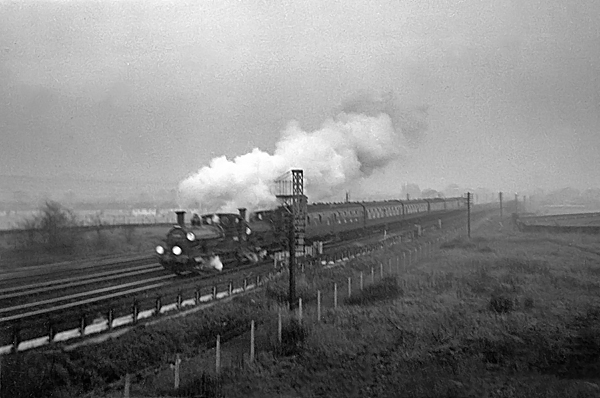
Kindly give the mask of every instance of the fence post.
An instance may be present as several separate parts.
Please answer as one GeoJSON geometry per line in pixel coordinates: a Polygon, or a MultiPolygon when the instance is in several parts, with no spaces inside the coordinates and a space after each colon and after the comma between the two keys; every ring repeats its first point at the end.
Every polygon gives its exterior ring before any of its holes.
{"type": "Polygon", "coordinates": [[[129,373],[128,372],[125,376],[124,395],[122,395],[126,398],[129,398],[130,396],[130,389],[131,377],[129,373]]]}
{"type": "Polygon", "coordinates": [[[233,293],[233,282],[231,279],[228,283],[228,296],[231,296],[233,293]]]}
{"type": "Polygon", "coordinates": [[[86,321],[85,314],[82,314],[80,320],[80,328],[79,326],[80,332],[80,336],[84,336],[85,335],[86,321]]]}
{"type": "Polygon", "coordinates": [[[250,346],[250,360],[251,364],[254,360],[255,352],[255,321],[251,319],[251,327],[250,346]]]}
{"type": "Polygon", "coordinates": [[[351,277],[348,277],[348,298],[352,297],[351,296],[351,289],[352,285],[351,281],[351,277]]]}
{"type": "Polygon", "coordinates": [[[321,292],[319,289],[317,292],[317,319],[319,323],[321,320],[321,292]]]}
{"type": "Polygon", "coordinates": [[[221,354],[220,349],[221,351],[220,342],[220,335],[217,335],[216,346],[216,374],[219,375],[220,373],[221,361],[221,357],[220,359],[221,354]]]}
{"type": "Polygon", "coordinates": [[[363,279],[363,273],[361,270],[360,275],[360,290],[362,291],[364,286],[363,279]]]}
{"type": "Polygon", "coordinates": [[[215,300],[217,299],[217,287],[215,284],[212,288],[212,299],[215,300]]]}
{"type": "Polygon", "coordinates": [[[375,268],[371,267],[371,282],[373,285],[374,281],[374,269],[375,268]]]}
{"type": "Polygon", "coordinates": [[[337,283],[334,283],[334,308],[337,308],[337,283]]]}
{"type": "Polygon", "coordinates": [[[182,293],[180,292],[178,292],[177,299],[177,310],[181,310],[182,302],[182,293]]]}
{"type": "Polygon", "coordinates": [[[380,263],[380,279],[383,279],[383,263],[380,263]]]}
{"type": "Polygon", "coordinates": [[[388,262],[389,274],[392,274],[392,259],[390,258],[389,257],[388,262]]]}
{"type": "Polygon", "coordinates": [[[302,322],[302,298],[299,298],[298,316],[298,320],[301,325],[302,322]]]}
{"type": "Polygon", "coordinates": [[[13,352],[16,353],[18,352],[18,347],[20,343],[20,325],[14,326],[12,338],[13,352]]]}
{"type": "MultiPolygon", "coordinates": [[[[52,344],[55,336],[55,330],[52,319],[51,321],[50,319],[48,322],[48,330],[49,344],[52,344]]],[[[1,360],[1,355],[0,358],[1,360]]]]}
{"type": "Polygon", "coordinates": [[[279,308],[278,313],[278,343],[281,344],[282,342],[282,323],[281,308],[279,308]]]}
{"type": "Polygon", "coordinates": [[[248,278],[244,278],[243,281],[243,290],[246,291],[248,286],[247,279],[248,278]]]}
{"type": "Polygon", "coordinates": [[[159,296],[157,296],[155,303],[155,315],[159,315],[162,306],[161,301],[161,297],[159,296]]]}
{"type": "Polygon", "coordinates": [[[135,324],[137,323],[138,313],[138,303],[136,299],[134,299],[132,311],[133,319],[133,324],[135,324]]]}
{"type": "Polygon", "coordinates": [[[112,308],[111,307],[108,311],[107,317],[108,325],[108,329],[109,331],[112,330],[112,326],[114,318],[114,313],[112,308]]]}
{"type": "Polygon", "coordinates": [[[200,296],[201,298],[200,289],[202,289],[198,286],[195,290],[195,303],[196,305],[200,304],[200,296]]]}
{"type": "Polygon", "coordinates": [[[402,260],[403,268],[403,272],[406,272],[406,254],[403,250],[402,255],[402,260]]]}
{"type": "Polygon", "coordinates": [[[181,360],[179,352],[178,354],[177,352],[175,360],[174,373],[174,389],[178,389],[180,384],[180,366],[181,360]]]}

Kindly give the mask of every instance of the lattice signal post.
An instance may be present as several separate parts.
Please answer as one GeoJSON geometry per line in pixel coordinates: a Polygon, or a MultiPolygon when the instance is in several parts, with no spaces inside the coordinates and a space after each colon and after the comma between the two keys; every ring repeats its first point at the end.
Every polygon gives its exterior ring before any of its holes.
{"type": "Polygon", "coordinates": [[[304,189],[303,170],[299,169],[294,169],[285,173],[275,180],[276,195],[288,216],[287,230],[289,254],[289,306],[291,310],[295,309],[296,303],[295,280],[296,257],[298,253],[304,254],[304,241],[306,225],[307,203],[307,198],[304,194],[304,189]]]}

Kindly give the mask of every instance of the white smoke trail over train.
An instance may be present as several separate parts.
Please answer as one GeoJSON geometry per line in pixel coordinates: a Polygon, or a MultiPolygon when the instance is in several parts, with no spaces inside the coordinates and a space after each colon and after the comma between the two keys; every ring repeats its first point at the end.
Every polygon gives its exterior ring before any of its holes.
{"type": "Polygon", "coordinates": [[[391,95],[381,96],[370,94],[363,94],[346,103],[338,115],[325,121],[319,129],[311,132],[303,131],[296,121],[291,121],[283,132],[273,154],[256,149],[229,161],[225,156],[214,158],[209,164],[179,183],[180,206],[198,209],[203,212],[224,211],[235,211],[239,206],[251,209],[268,208],[276,205],[276,199],[271,190],[271,184],[274,179],[292,168],[304,169],[306,193],[312,202],[330,198],[352,184],[371,175],[374,171],[384,168],[393,161],[402,158],[408,143],[426,128],[423,115],[416,117],[407,112],[398,114],[393,108],[391,95]],[[405,125],[407,133],[402,133],[405,125]]]}

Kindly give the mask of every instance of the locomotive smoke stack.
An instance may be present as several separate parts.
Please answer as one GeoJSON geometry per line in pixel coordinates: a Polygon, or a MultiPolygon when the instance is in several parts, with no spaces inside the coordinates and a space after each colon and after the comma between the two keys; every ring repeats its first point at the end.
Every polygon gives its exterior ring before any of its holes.
{"type": "Polygon", "coordinates": [[[240,208],[238,209],[239,213],[239,214],[242,219],[242,220],[246,221],[246,213],[247,209],[245,208],[240,208]]]}
{"type": "Polygon", "coordinates": [[[177,224],[184,228],[185,225],[185,211],[176,211],[177,219],[177,224]]]}

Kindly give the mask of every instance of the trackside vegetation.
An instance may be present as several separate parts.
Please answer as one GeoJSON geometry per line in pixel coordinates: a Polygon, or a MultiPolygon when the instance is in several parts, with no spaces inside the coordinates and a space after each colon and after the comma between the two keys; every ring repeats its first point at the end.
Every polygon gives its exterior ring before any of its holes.
{"type": "Polygon", "coordinates": [[[85,230],[74,228],[81,225],[80,221],[72,210],[54,201],[48,201],[41,205],[35,214],[19,223],[18,229],[0,235],[0,255],[3,260],[3,268],[7,269],[81,259],[124,254],[151,254],[155,245],[163,239],[169,227],[162,226],[125,226],[105,228],[99,217],[94,224],[85,230]]]}
{"type": "Polygon", "coordinates": [[[169,322],[139,328],[115,340],[76,349],[72,351],[35,352],[4,356],[2,366],[2,396],[103,397],[122,397],[124,373],[133,374],[132,396],[217,396],[232,397],[303,396],[358,397],[372,396],[431,397],[600,397],[600,240],[592,236],[523,234],[492,220],[473,231],[473,239],[458,238],[441,245],[433,254],[409,266],[398,265],[388,270],[388,259],[401,257],[400,247],[346,262],[343,266],[329,269],[309,269],[298,277],[298,294],[303,300],[304,312],[301,324],[285,311],[283,315],[282,345],[277,340],[277,318],[288,287],[285,277],[270,282],[265,289],[169,322]],[[185,358],[208,357],[214,365],[214,352],[206,352],[207,342],[233,328],[249,329],[250,320],[257,322],[257,353],[255,362],[223,369],[218,385],[208,389],[199,370],[186,377],[178,390],[173,389],[170,363],[176,351],[185,358]],[[317,322],[317,296],[322,304],[321,321],[317,322]],[[338,291],[337,308],[333,308],[333,283],[338,291]],[[358,282],[362,271],[364,285],[361,291],[358,282]],[[350,276],[352,292],[348,296],[347,281],[350,276]],[[380,278],[380,264],[384,264],[384,277],[380,278]]]}

